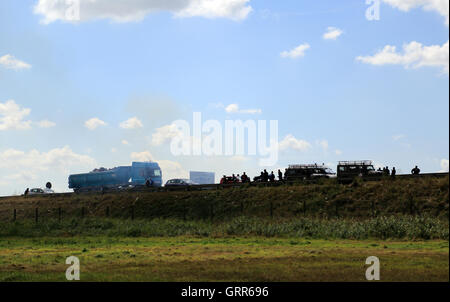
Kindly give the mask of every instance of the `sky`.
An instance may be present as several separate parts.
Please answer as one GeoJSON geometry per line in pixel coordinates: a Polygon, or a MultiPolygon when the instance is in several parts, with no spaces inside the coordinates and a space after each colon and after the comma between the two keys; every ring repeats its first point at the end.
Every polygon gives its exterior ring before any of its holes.
{"type": "Polygon", "coordinates": [[[0,195],[21,194],[27,188],[42,187],[50,180],[58,193],[68,191],[67,179],[70,174],[88,172],[95,168],[128,165],[133,161],[155,161],[160,164],[164,179],[188,177],[190,171],[213,171],[217,176],[246,173],[254,177],[263,168],[274,170],[301,163],[325,163],[334,169],[339,160],[371,159],[378,166],[396,167],[398,173],[408,173],[417,164],[423,172],[449,171],[449,4],[447,0],[362,0],[280,1],[258,0],[67,0],[1,0],[0,5],[0,195]],[[203,120],[215,120],[224,125],[226,120],[278,120],[278,163],[269,167],[260,167],[257,155],[190,156],[174,156],[169,142],[178,133],[172,124],[178,119],[192,124],[194,112],[200,112],[203,120]]]}

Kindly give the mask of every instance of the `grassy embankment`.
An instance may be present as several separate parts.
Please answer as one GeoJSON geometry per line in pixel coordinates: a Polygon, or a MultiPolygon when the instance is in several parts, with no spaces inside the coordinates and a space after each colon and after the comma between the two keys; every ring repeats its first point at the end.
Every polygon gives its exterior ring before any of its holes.
{"type": "Polygon", "coordinates": [[[208,219],[225,220],[239,216],[286,218],[298,217],[341,218],[354,218],[363,219],[376,216],[407,215],[422,215],[445,219],[449,218],[449,177],[437,178],[427,178],[387,180],[375,182],[354,183],[356,185],[340,185],[332,181],[324,181],[318,184],[271,187],[243,187],[209,191],[179,192],[128,192],[104,194],[79,194],[52,196],[23,196],[0,199],[0,221],[12,220],[14,208],[17,213],[17,220],[34,217],[36,208],[39,208],[39,215],[42,220],[58,217],[58,207],[62,210],[64,219],[72,217],[95,217],[130,218],[133,210],[135,218],[182,218],[188,220],[208,219]]]}

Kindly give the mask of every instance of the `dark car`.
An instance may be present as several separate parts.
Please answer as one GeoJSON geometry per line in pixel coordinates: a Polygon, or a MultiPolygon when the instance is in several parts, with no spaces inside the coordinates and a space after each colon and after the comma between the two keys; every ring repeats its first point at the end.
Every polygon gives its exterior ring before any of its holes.
{"type": "Polygon", "coordinates": [[[166,182],[165,187],[188,187],[194,185],[196,185],[197,184],[189,179],[171,179],[166,182]]]}
{"type": "Polygon", "coordinates": [[[376,171],[372,163],[372,161],[368,160],[362,160],[360,161],[339,161],[337,168],[337,175],[338,179],[342,181],[351,180],[357,177],[368,179],[377,179],[383,176],[383,171],[376,171]]]}
{"type": "Polygon", "coordinates": [[[302,164],[298,165],[291,165],[286,169],[285,174],[285,180],[287,181],[306,180],[310,179],[327,178],[335,178],[336,175],[331,169],[324,165],[310,164],[302,164]]]}

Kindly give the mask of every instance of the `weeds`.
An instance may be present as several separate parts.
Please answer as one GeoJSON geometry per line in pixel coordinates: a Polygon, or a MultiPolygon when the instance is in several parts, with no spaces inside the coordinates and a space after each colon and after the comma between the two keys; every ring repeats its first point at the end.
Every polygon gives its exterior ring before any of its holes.
{"type": "Polygon", "coordinates": [[[87,236],[160,237],[192,236],[205,237],[248,236],[283,237],[326,239],[408,239],[412,240],[419,239],[449,239],[449,222],[435,218],[415,216],[380,217],[363,220],[347,219],[296,218],[282,219],[274,219],[240,216],[230,220],[216,223],[199,220],[186,221],[178,219],[168,219],[159,218],[148,220],[131,220],[104,218],[71,219],[66,221],[48,220],[36,225],[32,220],[4,223],[0,228],[0,237],[42,237],[46,236],[57,237],[87,236]]]}

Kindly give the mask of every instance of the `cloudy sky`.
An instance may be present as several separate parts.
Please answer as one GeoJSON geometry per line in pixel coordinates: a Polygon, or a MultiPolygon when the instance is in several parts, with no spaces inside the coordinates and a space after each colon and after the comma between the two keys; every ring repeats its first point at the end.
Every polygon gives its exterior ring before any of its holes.
{"type": "Polygon", "coordinates": [[[172,122],[178,119],[191,121],[193,112],[202,112],[202,119],[215,119],[222,123],[227,119],[279,120],[279,161],[273,169],[295,163],[323,162],[335,167],[337,160],[372,159],[378,165],[394,166],[406,174],[417,163],[425,173],[449,169],[449,5],[447,0],[381,0],[378,20],[368,20],[365,13],[369,7],[365,0],[278,1],[252,0],[80,0],[80,20],[74,20],[65,0],[1,0],[0,5],[0,195],[21,193],[28,187],[41,187],[50,180],[58,191],[67,191],[67,176],[72,173],[87,172],[95,168],[130,164],[132,160],[156,160],[162,165],[164,178],[187,177],[190,170],[215,171],[217,175],[246,172],[253,175],[259,172],[258,158],[249,156],[208,157],[171,156],[169,143],[174,134],[172,122]]]}

